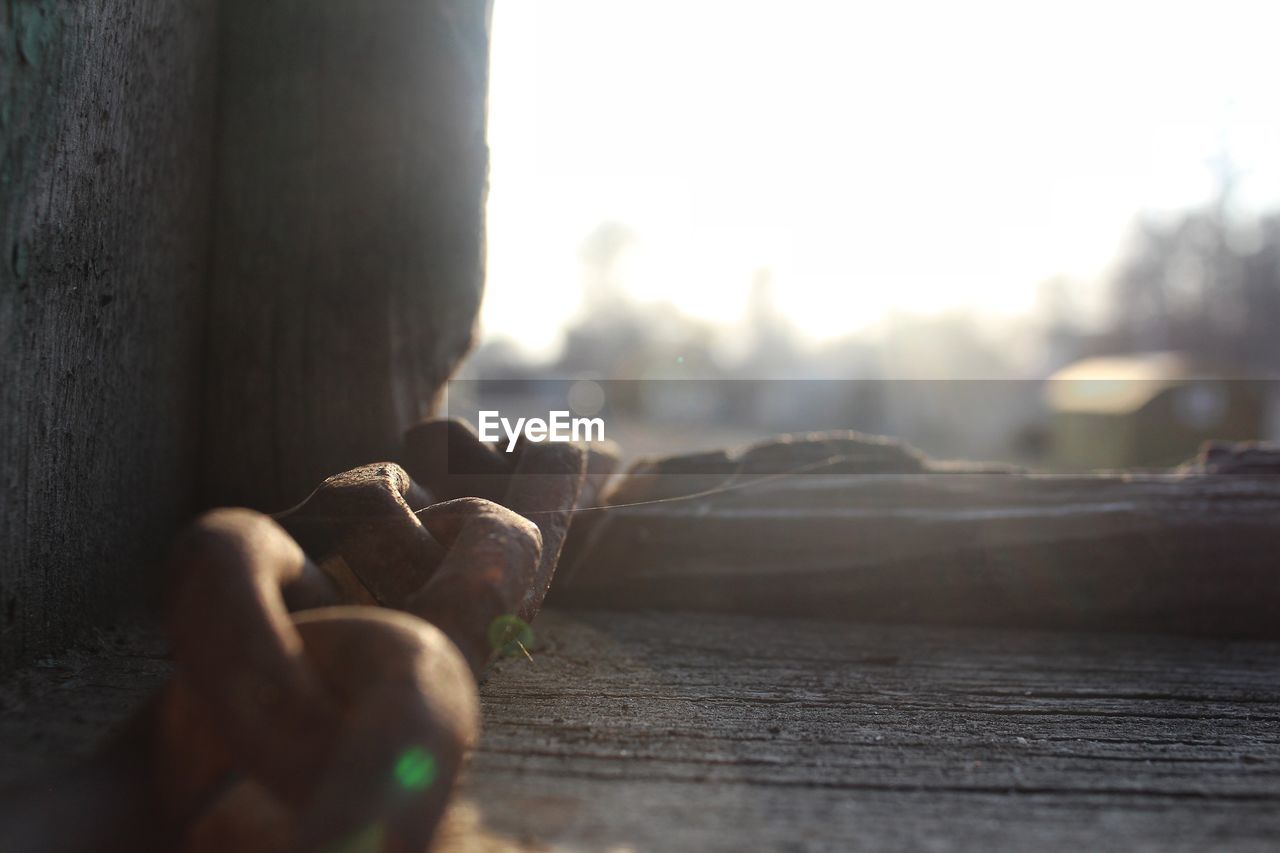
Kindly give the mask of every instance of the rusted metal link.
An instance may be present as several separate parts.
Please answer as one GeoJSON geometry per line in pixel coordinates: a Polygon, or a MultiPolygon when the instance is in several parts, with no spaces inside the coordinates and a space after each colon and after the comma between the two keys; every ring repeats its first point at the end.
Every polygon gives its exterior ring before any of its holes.
{"type": "MultiPolygon", "coordinates": [[[[494,650],[490,635],[494,620],[520,612],[527,593],[549,578],[540,560],[543,538],[537,526],[512,510],[479,497],[465,497],[413,509],[408,502],[417,489],[404,471],[392,463],[365,466],[327,479],[305,502],[277,518],[317,562],[347,603],[373,603],[409,612],[440,626],[465,655],[477,673],[490,660],[494,650]]],[[[575,495],[580,477],[575,466],[567,484],[575,495]]],[[[558,484],[565,478],[557,475],[544,488],[558,484]]]]}
{"type": "Polygon", "coordinates": [[[215,848],[205,842],[233,835],[290,839],[287,845],[261,849],[305,849],[375,825],[413,850],[423,849],[477,725],[475,686],[467,663],[440,630],[404,614],[361,607],[323,608],[289,618],[279,588],[307,574],[300,549],[272,520],[246,510],[221,510],[203,517],[180,540],[174,556],[175,576],[168,626],[179,671],[159,702],[154,781],[168,814],[187,829],[195,849],[246,849],[243,845],[215,848]],[[430,783],[396,786],[402,759],[415,774],[430,775],[430,783]],[[273,824],[270,833],[255,824],[254,815],[273,824]],[[246,777],[219,794],[236,773],[246,777]]]}
{"type": "MultiPolygon", "coordinates": [[[[331,742],[339,726],[336,714],[315,671],[305,663],[301,640],[292,626],[281,590],[308,577],[304,551],[270,518],[249,510],[228,509],[209,512],[178,536],[171,560],[171,589],[166,610],[166,627],[181,679],[198,702],[209,709],[230,749],[252,763],[247,769],[291,803],[297,803],[326,759],[316,745],[331,742]]],[[[320,587],[323,581],[315,578],[307,586],[320,587]]]]}
{"type": "Polygon", "coordinates": [[[506,627],[533,619],[546,593],[575,507],[595,498],[614,465],[611,454],[562,445],[523,445],[508,459],[480,443],[465,425],[432,421],[409,432],[410,463],[429,478],[429,492],[392,462],[365,466],[328,478],[301,504],[273,518],[247,509],[218,509],[199,518],[177,538],[171,559],[165,624],[177,668],[171,682],[54,799],[35,797],[22,840],[30,849],[90,850],[254,851],[279,853],[356,840],[360,849],[424,851],[479,723],[475,676],[512,637],[506,627]],[[115,803],[94,813],[90,830],[66,830],[76,803],[115,803]],[[460,457],[470,473],[450,469],[460,457]]]}
{"type": "Polygon", "coordinates": [[[416,486],[403,469],[393,463],[378,463],[353,469],[326,479],[303,503],[275,517],[336,586],[344,603],[362,603],[396,607],[420,588],[444,557],[444,550],[423,525],[415,512],[430,504],[431,496],[416,486]]]}
{"type": "MultiPolygon", "coordinates": [[[[302,805],[290,807],[256,776],[240,779],[224,790],[190,826],[185,848],[189,853],[234,850],[314,850],[324,844],[361,838],[368,849],[424,851],[445,807],[466,750],[471,747],[478,731],[478,698],[470,670],[451,642],[437,629],[406,614],[381,609],[340,607],[315,610],[297,616],[294,623],[309,664],[330,694],[341,724],[331,742],[316,745],[326,756],[322,771],[309,781],[302,805]]],[[[182,744],[168,740],[160,753],[182,759],[182,744]]],[[[222,731],[223,722],[213,718],[207,722],[222,731]]]]}
{"type": "Polygon", "coordinates": [[[440,627],[457,645],[477,674],[500,649],[500,640],[495,638],[495,623],[517,611],[528,590],[536,584],[544,545],[539,529],[533,523],[502,506],[477,498],[461,498],[434,505],[422,513],[424,523],[449,549],[448,555],[428,582],[402,604],[406,610],[440,627]]]}
{"type": "Polygon", "coordinates": [[[499,453],[479,439],[469,425],[459,420],[430,420],[412,428],[405,435],[405,468],[436,496],[453,497],[465,493],[493,500],[533,521],[541,534],[542,552],[536,571],[514,614],[525,623],[537,615],[551,583],[574,511],[596,503],[618,460],[612,446],[604,443],[591,450],[570,443],[542,444],[521,440],[512,454],[499,453]]]}
{"type": "MultiPolygon", "coordinates": [[[[504,474],[487,473],[486,493],[500,492],[505,506],[474,495],[428,504],[434,494],[416,486],[403,470],[391,463],[364,466],[327,479],[303,504],[277,516],[279,524],[253,512],[229,510],[209,514],[178,541],[168,622],[180,671],[159,702],[155,776],[166,795],[165,810],[186,832],[191,850],[248,845],[250,837],[276,850],[337,836],[386,809],[383,801],[361,803],[350,795],[352,783],[378,773],[376,765],[361,765],[355,756],[371,754],[370,729],[340,714],[330,694],[375,657],[394,662],[397,656],[359,651],[369,639],[369,618],[404,618],[362,608],[314,611],[342,616],[356,634],[316,655],[310,635],[337,630],[307,613],[290,620],[285,608],[340,602],[375,603],[421,617],[472,673],[478,673],[504,644],[503,619],[531,620],[547,592],[572,511],[584,492],[593,495],[612,468],[611,457],[573,447],[525,445],[504,474]],[[340,652],[345,665],[328,665],[326,655],[340,652]],[[245,778],[227,788],[229,775],[238,772],[245,778]]],[[[436,791],[446,792],[461,755],[467,727],[434,722],[414,734],[441,766],[436,791]]],[[[379,682],[343,694],[360,700],[361,719],[414,707],[412,695],[379,699],[379,682]]],[[[419,705],[465,694],[474,702],[474,683],[458,689],[439,678],[420,684],[419,705]]],[[[433,827],[445,800],[416,804],[413,814],[433,827]]],[[[394,745],[406,740],[384,719],[376,728],[394,745]]],[[[472,438],[476,458],[489,451],[472,438]]],[[[360,789],[378,790],[369,780],[360,789]]]]}

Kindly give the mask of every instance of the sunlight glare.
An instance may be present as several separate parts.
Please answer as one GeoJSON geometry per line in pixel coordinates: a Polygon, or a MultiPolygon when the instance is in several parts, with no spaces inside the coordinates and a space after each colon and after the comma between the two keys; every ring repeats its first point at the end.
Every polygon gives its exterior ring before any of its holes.
{"type": "Polygon", "coordinates": [[[1265,4],[1024,4],[1015,2],[891,4],[701,0],[691,3],[620,0],[496,0],[493,35],[488,289],[482,321],[486,334],[514,337],[535,352],[553,347],[561,327],[578,309],[582,286],[579,246],[600,222],[621,222],[637,234],[623,289],[645,301],[668,301],[687,314],[730,325],[742,316],[755,271],[770,268],[786,315],[811,337],[834,336],[865,327],[893,310],[933,313],[957,307],[996,315],[1029,313],[1041,282],[1062,275],[1086,287],[1113,260],[1136,213],[1203,203],[1215,191],[1213,159],[1226,148],[1249,179],[1245,202],[1268,205],[1280,197],[1273,147],[1280,134],[1266,70],[1278,14],[1265,4]]]}

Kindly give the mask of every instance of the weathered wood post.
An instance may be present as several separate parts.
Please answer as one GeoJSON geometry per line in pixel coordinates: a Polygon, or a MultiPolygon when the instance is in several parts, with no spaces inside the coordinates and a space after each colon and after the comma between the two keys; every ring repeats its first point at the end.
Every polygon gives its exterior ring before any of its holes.
{"type": "Polygon", "coordinates": [[[206,500],[276,510],[300,499],[328,474],[394,455],[402,427],[426,414],[434,396],[470,342],[483,280],[483,217],[488,158],[485,136],[490,0],[225,0],[222,16],[214,267],[208,306],[207,399],[203,480],[206,500]]]}
{"type": "Polygon", "coordinates": [[[159,0],[143,3],[25,0],[6,4],[0,14],[0,670],[57,651],[86,628],[103,623],[138,594],[147,564],[163,553],[174,528],[193,508],[196,474],[214,105],[216,7],[212,0],[159,0]]]}

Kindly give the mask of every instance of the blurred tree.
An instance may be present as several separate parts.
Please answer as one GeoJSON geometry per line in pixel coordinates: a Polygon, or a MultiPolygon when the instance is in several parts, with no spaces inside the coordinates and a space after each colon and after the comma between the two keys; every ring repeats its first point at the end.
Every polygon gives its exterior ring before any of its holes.
{"type": "Polygon", "coordinates": [[[612,379],[667,378],[717,375],[710,353],[711,327],[706,323],[686,317],[671,305],[639,302],[624,287],[622,265],[636,235],[625,225],[606,221],[588,235],[579,250],[583,279],[582,308],[576,321],[566,330],[563,350],[553,369],[565,375],[590,374],[612,379]]]}
{"type": "Polygon", "coordinates": [[[622,283],[621,269],[625,255],[636,239],[635,233],[626,225],[612,221],[606,221],[597,226],[583,241],[579,248],[579,259],[582,265],[583,279],[582,308],[589,318],[599,319],[600,314],[614,314],[624,309],[627,300],[622,283]]]}
{"type": "Polygon", "coordinates": [[[1228,158],[1222,157],[1210,163],[1216,169],[1219,188],[1213,203],[1170,220],[1147,219],[1141,222],[1129,253],[1112,282],[1112,321],[1101,343],[1109,351],[1180,350],[1209,363],[1260,370],[1280,368],[1280,340],[1273,331],[1280,326],[1280,213],[1247,220],[1233,214],[1232,197],[1238,177],[1228,158]]]}

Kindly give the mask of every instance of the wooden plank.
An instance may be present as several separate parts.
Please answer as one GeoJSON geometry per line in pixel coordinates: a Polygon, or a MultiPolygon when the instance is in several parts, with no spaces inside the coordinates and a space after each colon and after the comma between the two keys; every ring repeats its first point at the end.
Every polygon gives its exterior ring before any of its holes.
{"type": "Polygon", "coordinates": [[[1272,469],[1278,454],[1245,447],[1176,471],[1059,476],[1002,469],[934,464],[883,440],[848,435],[809,442],[765,444],[736,457],[684,457],[643,466],[617,488],[604,511],[577,533],[559,600],[587,606],[685,608],[846,617],[850,619],[1097,629],[1155,630],[1276,637],[1280,632],[1280,480],[1272,469]]]}
{"type": "Polygon", "coordinates": [[[141,705],[152,692],[159,689],[173,671],[162,639],[156,632],[130,629],[105,632],[56,656],[47,657],[9,675],[0,686],[0,785],[38,778],[57,770],[89,752],[141,705]]]}
{"type": "MultiPolygon", "coordinates": [[[[1280,838],[1280,643],[974,629],[898,627],[718,614],[560,612],[540,616],[532,663],[519,657],[497,662],[482,685],[484,732],[443,832],[440,850],[921,850],[1266,850],[1280,838]]],[[[22,672],[0,690],[0,783],[41,773],[89,748],[103,730],[138,704],[168,673],[153,636],[128,634],[22,672]]]]}
{"type": "Polygon", "coordinates": [[[493,833],[551,849],[714,850],[770,849],[1225,850],[1275,849],[1280,823],[1280,643],[879,626],[715,614],[551,613],[541,620],[533,663],[514,658],[497,664],[484,688],[485,730],[463,790],[493,833]]]}

